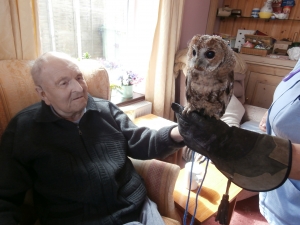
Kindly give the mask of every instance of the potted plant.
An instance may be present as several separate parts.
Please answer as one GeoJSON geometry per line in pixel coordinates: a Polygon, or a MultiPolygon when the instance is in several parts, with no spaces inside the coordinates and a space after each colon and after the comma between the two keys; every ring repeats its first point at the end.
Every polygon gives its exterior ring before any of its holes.
{"type": "Polygon", "coordinates": [[[126,69],[121,65],[117,63],[100,58],[101,59],[98,59],[102,64],[109,72],[110,82],[110,86],[112,90],[116,90],[121,92],[124,98],[131,98],[133,95],[133,85],[135,85],[139,83],[143,80],[143,78],[139,76],[140,75],[136,73],[131,70],[126,69]]]}
{"type": "Polygon", "coordinates": [[[122,93],[124,98],[131,98],[133,95],[133,85],[140,83],[143,79],[143,78],[138,75],[139,74],[132,72],[134,71],[128,70],[123,70],[121,74],[119,79],[121,80],[122,89],[122,93]]]}

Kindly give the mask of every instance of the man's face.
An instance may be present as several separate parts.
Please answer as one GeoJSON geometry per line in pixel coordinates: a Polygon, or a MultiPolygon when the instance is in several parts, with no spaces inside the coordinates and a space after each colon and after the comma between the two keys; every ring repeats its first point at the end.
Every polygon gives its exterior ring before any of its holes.
{"type": "Polygon", "coordinates": [[[80,118],[87,103],[88,96],[87,89],[87,85],[82,74],[77,66],[71,62],[67,61],[57,58],[52,58],[44,66],[43,71],[41,75],[41,88],[40,95],[47,105],[51,105],[59,115],[66,119],[76,120],[80,118]]]}

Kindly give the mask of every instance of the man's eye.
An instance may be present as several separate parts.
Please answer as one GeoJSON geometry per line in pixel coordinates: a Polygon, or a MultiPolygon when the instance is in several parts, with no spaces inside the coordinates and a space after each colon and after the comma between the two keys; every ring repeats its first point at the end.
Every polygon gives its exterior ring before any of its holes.
{"type": "Polygon", "coordinates": [[[61,86],[65,86],[69,83],[65,81],[64,82],[60,82],[59,86],[60,85],[61,86]]]}

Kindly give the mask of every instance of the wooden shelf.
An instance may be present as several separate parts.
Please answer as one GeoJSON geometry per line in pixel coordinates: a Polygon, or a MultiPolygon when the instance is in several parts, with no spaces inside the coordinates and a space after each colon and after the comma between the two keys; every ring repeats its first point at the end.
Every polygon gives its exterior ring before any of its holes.
{"type": "Polygon", "coordinates": [[[230,0],[224,0],[222,5],[229,5],[230,8],[236,9],[240,9],[242,13],[240,17],[235,16],[223,17],[217,17],[216,13],[218,10],[217,0],[211,0],[214,4],[210,4],[209,16],[211,23],[209,20],[207,30],[211,32],[208,34],[216,33],[220,33],[227,34],[231,36],[236,36],[239,29],[249,30],[258,30],[272,37],[277,40],[281,40],[285,39],[289,40],[293,42],[300,42],[300,4],[296,4],[292,9],[288,19],[268,19],[256,18],[250,17],[253,8],[260,8],[264,6],[265,0],[250,1],[230,0]]]}
{"type": "Polygon", "coordinates": [[[263,18],[256,18],[249,16],[250,17],[242,16],[234,16],[236,15],[232,16],[233,15],[226,17],[218,16],[216,16],[222,20],[229,19],[235,19],[233,20],[240,19],[246,19],[257,20],[272,21],[300,21],[300,19],[280,19],[274,18],[276,19],[267,18],[269,19],[263,18]]]}

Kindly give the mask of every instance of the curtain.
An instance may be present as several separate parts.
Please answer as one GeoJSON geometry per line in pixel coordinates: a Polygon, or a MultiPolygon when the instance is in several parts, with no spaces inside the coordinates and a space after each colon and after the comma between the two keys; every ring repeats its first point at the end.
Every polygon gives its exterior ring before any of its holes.
{"type": "MultiPolygon", "coordinates": [[[[128,12],[127,35],[126,46],[122,58],[123,64],[130,68],[140,75],[145,78],[147,76],[150,58],[152,50],[154,36],[158,20],[158,15],[160,3],[160,0],[152,0],[148,1],[142,0],[128,0],[128,12]]],[[[134,85],[134,91],[140,93],[145,94],[146,78],[138,85],[134,85]]]]}
{"type": "Polygon", "coordinates": [[[37,0],[0,0],[0,56],[0,60],[7,59],[25,59],[30,60],[35,59],[39,56],[40,52],[40,44],[38,24],[37,4],[37,0]]]}
{"type": "Polygon", "coordinates": [[[170,120],[174,120],[174,114],[171,108],[171,104],[175,99],[175,75],[173,71],[175,56],[177,50],[178,50],[180,38],[184,3],[185,0],[160,0],[158,15],[158,19],[154,36],[152,51],[149,64],[149,69],[147,75],[146,81],[145,100],[152,102],[153,110],[153,114],[163,117],[170,120]]]}

